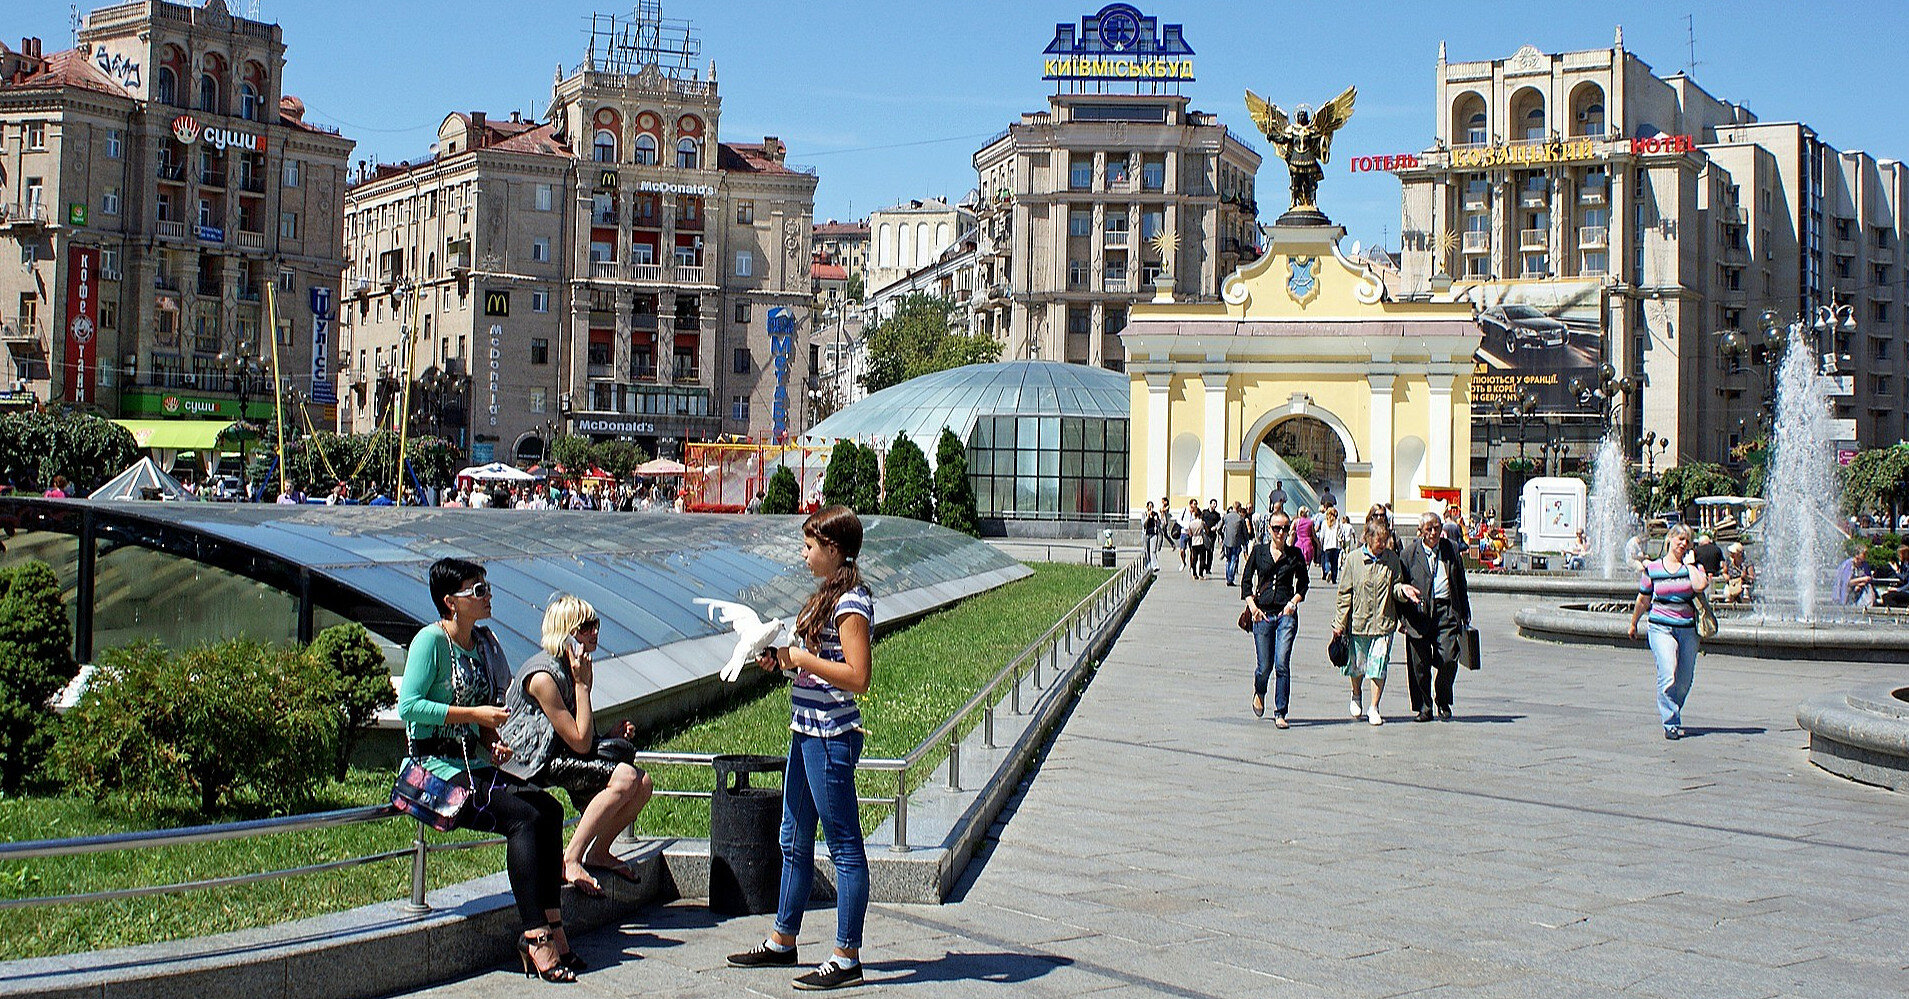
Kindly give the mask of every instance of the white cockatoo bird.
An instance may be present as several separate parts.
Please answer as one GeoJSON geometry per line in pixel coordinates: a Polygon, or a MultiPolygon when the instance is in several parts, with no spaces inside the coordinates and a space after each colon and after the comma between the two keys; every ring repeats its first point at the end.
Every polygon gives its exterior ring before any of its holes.
{"type": "Polygon", "coordinates": [[[695,598],[693,603],[706,605],[709,619],[727,625],[737,633],[737,643],[729,659],[720,672],[720,677],[727,682],[734,682],[740,677],[745,666],[753,664],[763,652],[781,641],[788,626],[780,617],[763,621],[755,610],[743,604],[706,598],[695,598]]]}

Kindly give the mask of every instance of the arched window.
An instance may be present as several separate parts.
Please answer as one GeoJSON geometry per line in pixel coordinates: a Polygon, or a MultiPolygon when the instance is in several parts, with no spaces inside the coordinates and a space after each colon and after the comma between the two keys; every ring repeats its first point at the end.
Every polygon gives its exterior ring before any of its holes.
{"type": "Polygon", "coordinates": [[[892,241],[891,223],[884,222],[879,225],[875,249],[877,267],[888,267],[892,265],[894,251],[892,241]]]}
{"type": "Polygon", "coordinates": [[[1592,103],[1583,109],[1579,123],[1579,134],[1590,136],[1598,136],[1605,133],[1605,115],[1604,106],[1600,103],[1592,103]]]}
{"type": "Polygon", "coordinates": [[[241,83],[240,90],[240,116],[248,120],[256,121],[260,120],[261,102],[258,90],[250,82],[241,83]]]}
{"type": "Polygon", "coordinates": [[[1471,144],[1484,144],[1488,139],[1486,114],[1481,111],[1472,115],[1466,125],[1466,141],[1471,144]]]}
{"type": "Polygon", "coordinates": [[[950,242],[950,227],[947,222],[937,223],[935,235],[935,249],[937,253],[946,248],[950,242]]]}
{"type": "Polygon", "coordinates": [[[198,99],[198,109],[205,112],[214,113],[220,113],[219,98],[219,87],[217,79],[208,73],[200,77],[198,99]]]}
{"type": "Polygon", "coordinates": [[[1526,113],[1524,120],[1525,130],[1525,139],[1530,140],[1542,140],[1546,134],[1544,110],[1540,107],[1535,107],[1526,113]]]}
{"type": "Polygon", "coordinates": [[[677,168],[694,169],[699,167],[699,148],[695,139],[686,137],[678,141],[677,148],[677,168]]]}
{"type": "Polygon", "coordinates": [[[607,130],[597,130],[594,135],[593,148],[593,157],[596,162],[603,163],[614,163],[616,159],[616,139],[613,133],[607,130]]]}
{"type": "Polygon", "coordinates": [[[658,162],[657,151],[657,143],[655,137],[643,132],[636,137],[634,145],[634,163],[641,165],[653,165],[658,162]]]}
{"type": "Polygon", "coordinates": [[[177,95],[177,83],[175,75],[171,68],[161,66],[155,75],[154,88],[154,98],[158,103],[167,104],[175,104],[177,95]]]}
{"type": "Polygon", "coordinates": [[[438,273],[437,266],[437,257],[434,251],[427,254],[426,263],[426,273],[428,277],[436,277],[438,273]]]}

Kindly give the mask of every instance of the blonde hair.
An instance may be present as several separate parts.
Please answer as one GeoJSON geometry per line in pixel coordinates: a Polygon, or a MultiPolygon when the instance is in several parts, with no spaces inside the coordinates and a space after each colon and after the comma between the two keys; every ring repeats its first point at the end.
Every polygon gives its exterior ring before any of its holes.
{"type": "Polygon", "coordinates": [[[1364,526],[1363,541],[1366,547],[1375,554],[1391,548],[1394,537],[1390,515],[1384,504],[1374,504],[1368,510],[1364,526]]]}
{"type": "Polygon", "coordinates": [[[548,606],[543,617],[541,643],[544,651],[554,659],[558,659],[564,654],[566,642],[580,626],[587,622],[599,619],[593,607],[586,601],[574,595],[560,594],[548,606]]]}
{"type": "Polygon", "coordinates": [[[1684,524],[1673,525],[1667,532],[1666,537],[1666,542],[1675,537],[1681,537],[1688,541],[1692,539],[1693,533],[1690,527],[1684,524]]]}

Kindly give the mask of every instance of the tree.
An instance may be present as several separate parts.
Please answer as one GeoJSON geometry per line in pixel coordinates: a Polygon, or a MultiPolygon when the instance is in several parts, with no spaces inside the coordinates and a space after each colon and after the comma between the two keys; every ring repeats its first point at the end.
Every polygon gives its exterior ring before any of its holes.
{"type": "Polygon", "coordinates": [[[597,466],[619,481],[625,479],[639,465],[648,460],[648,456],[640,446],[631,441],[618,439],[597,443],[591,450],[591,458],[597,466]]]}
{"type": "MultiPolygon", "coordinates": [[[[1909,481],[1909,445],[1899,444],[1885,448],[1864,450],[1855,455],[1850,464],[1841,469],[1844,488],[1844,506],[1850,514],[1894,512],[1892,507],[1900,503],[1905,486],[1909,481]]],[[[1889,525],[1893,529],[1895,522],[1893,516],[1889,525]]]]}
{"type": "Polygon", "coordinates": [[[799,485],[793,472],[787,465],[777,467],[766,487],[764,497],[759,509],[761,514],[793,514],[798,512],[800,507],[799,485]]]}
{"type": "Polygon", "coordinates": [[[934,480],[934,502],[938,523],[947,528],[974,536],[980,535],[975,496],[963,446],[952,430],[945,426],[939,435],[934,480]]]}
{"type": "Polygon", "coordinates": [[[853,440],[844,438],[837,441],[831,450],[830,460],[825,470],[822,487],[824,504],[853,507],[857,496],[856,477],[860,469],[859,447],[853,440]]]}
{"type": "Polygon", "coordinates": [[[1694,462],[1676,466],[1666,470],[1657,486],[1659,508],[1687,512],[1697,498],[1714,495],[1733,495],[1736,490],[1736,483],[1719,464],[1707,462],[1694,462]]]}
{"type": "Polygon", "coordinates": [[[876,323],[866,334],[868,362],[862,382],[871,393],[919,376],[965,365],[997,361],[1002,345],[991,336],[957,330],[954,318],[959,306],[947,300],[918,293],[903,298],[892,315],[876,323]]]}
{"type": "Polygon", "coordinates": [[[319,634],[307,649],[309,656],[325,673],[332,686],[332,699],[338,705],[343,721],[341,736],[337,741],[336,775],[344,778],[351,751],[378,709],[395,705],[396,696],[382,650],[363,626],[354,622],[332,626],[319,634]]]}
{"type": "Polygon", "coordinates": [[[29,412],[0,415],[0,477],[23,490],[45,488],[56,475],[64,475],[71,483],[69,494],[82,497],[138,459],[141,452],[130,432],[110,420],[87,414],[61,415],[29,412]]]}
{"type": "Polygon", "coordinates": [[[847,301],[859,303],[864,301],[865,291],[865,281],[861,272],[857,271],[849,274],[846,283],[844,296],[847,301]]]}
{"type": "Polygon", "coordinates": [[[548,452],[550,460],[572,474],[580,473],[589,467],[593,445],[591,440],[585,436],[572,434],[562,434],[553,438],[549,446],[548,452]]]}
{"type": "Polygon", "coordinates": [[[862,446],[857,448],[852,508],[859,516],[870,516],[879,513],[882,487],[882,458],[872,447],[862,446]]]}
{"type": "Polygon", "coordinates": [[[76,675],[76,665],[70,653],[72,634],[58,577],[46,563],[31,559],[9,572],[0,572],[0,682],[0,758],[8,762],[0,768],[0,790],[17,795],[38,772],[51,742],[57,719],[45,702],[76,675]]]}
{"type": "Polygon", "coordinates": [[[931,476],[925,454],[904,432],[899,434],[888,452],[883,493],[880,510],[883,515],[903,517],[933,523],[934,514],[931,476]]]}

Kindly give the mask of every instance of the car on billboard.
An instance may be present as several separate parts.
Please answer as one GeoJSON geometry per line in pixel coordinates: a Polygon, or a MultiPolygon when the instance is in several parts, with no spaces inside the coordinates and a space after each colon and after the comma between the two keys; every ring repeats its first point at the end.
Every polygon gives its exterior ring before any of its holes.
{"type": "Polygon", "coordinates": [[[1479,315],[1479,321],[1491,343],[1509,352],[1564,347],[1571,331],[1567,323],[1531,305],[1519,304],[1505,304],[1487,308],[1479,315]]]}

